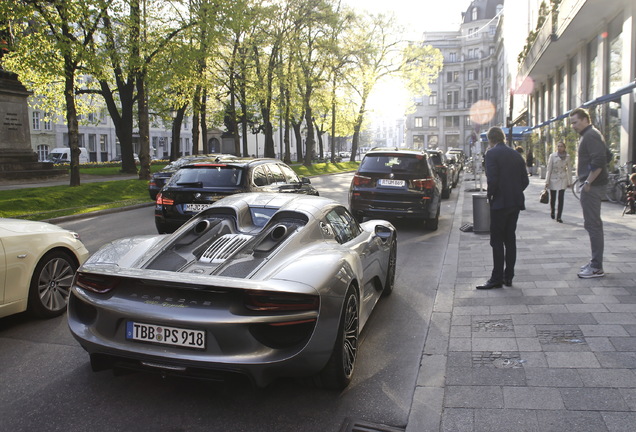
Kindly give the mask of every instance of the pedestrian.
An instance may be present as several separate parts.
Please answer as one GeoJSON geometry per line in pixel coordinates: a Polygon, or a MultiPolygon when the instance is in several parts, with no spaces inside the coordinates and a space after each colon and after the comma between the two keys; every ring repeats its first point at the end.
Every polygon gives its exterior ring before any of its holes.
{"type": "Polygon", "coordinates": [[[505,135],[502,129],[498,127],[492,127],[487,133],[489,148],[485,155],[485,160],[487,184],[487,195],[490,206],[490,244],[492,248],[493,262],[493,268],[490,279],[483,284],[475,288],[479,289],[501,288],[502,284],[511,287],[514,276],[514,268],[516,260],[516,227],[520,211],[525,209],[525,199],[524,192],[529,182],[523,158],[520,153],[505,144],[505,135]]]}
{"type": "Polygon", "coordinates": [[[565,143],[562,140],[557,143],[557,151],[551,154],[548,160],[546,178],[546,187],[550,192],[550,198],[551,218],[555,220],[555,204],[558,196],[558,202],[556,214],[556,222],[563,223],[562,216],[564,204],[565,191],[571,184],[572,173],[571,172],[571,158],[567,152],[565,143]]]}
{"type": "Polygon", "coordinates": [[[532,177],[533,173],[534,158],[533,155],[532,148],[529,148],[527,154],[526,159],[527,171],[527,175],[532,177]]]}
{"type": "Polygon", "coordinates": [[[581,184],[580,200],[584,221],[584,227],[589,234],[591,250],[591,260],[579,269],[578,277],[582,278],[604,277],[603,264],[604,240],[603,223],[601,217],[601,202],[605,194],[608,181],[607,158],[607,147],[601,132],[592,125],[588,111],[582,108],[576,108],[569,113],[571,127],[580,135],[578,150],[577,177],[581,184]]]}

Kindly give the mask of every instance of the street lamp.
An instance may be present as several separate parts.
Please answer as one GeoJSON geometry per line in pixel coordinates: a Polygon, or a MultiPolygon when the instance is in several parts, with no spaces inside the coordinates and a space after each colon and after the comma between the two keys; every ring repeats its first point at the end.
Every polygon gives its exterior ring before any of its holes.
{"type": "Polygon", "coordinates": [[[178,151],[177,146],[176,119],[179,111],[173,108],[170,112],[172,120],[172,133],[171,144],[170,157],[170,161],[174,161],[177,159],[177,155],[178,151]]]}

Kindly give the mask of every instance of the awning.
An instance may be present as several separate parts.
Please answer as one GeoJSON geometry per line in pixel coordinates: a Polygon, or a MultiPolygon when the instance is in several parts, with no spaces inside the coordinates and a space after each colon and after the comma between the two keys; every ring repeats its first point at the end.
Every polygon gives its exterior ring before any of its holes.
{"type": "MultiPolygon", "coordinates": [[[[519,141],[525,139],[524,132],[527,128],[526,126],[513,126],[512,130],[513,134],[512,141],[519,141]]],[[[487,143],[487,133],[485,132],[480,134],[480,138],[482,142],[487,143]]],[[[509,138],[510,134],[510,129],[506,127],[502,127],[502,129],[505,134],[506,138],[509,138]]]]}
{"type": "MultiPolygon", "coordinates": [[[[601,96],[592,100],[588,101],[581,105],[582,108],[587,108],[612,101],[613,101],[630,92],[636,89],[636,80],[627,85],[618,89],[618,90],[612,93],[601,96]]],[[[560,115],[545,121],[535,126],[524,128],[522,134],[527,134],[534,130],[548,125],[554,122],[562,119],[568,117],[572,109],[560,115]]]]}

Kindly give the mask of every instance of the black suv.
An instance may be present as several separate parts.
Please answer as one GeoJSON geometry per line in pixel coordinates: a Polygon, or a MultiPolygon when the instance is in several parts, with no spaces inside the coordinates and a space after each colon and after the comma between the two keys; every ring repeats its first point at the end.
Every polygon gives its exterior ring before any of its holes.
{"type": "Polygon", "coordinates": [[[362,221],[365,217],[386,219],[401,218],[418,219],[423,220],[429,229],[436,230],[438,225],[441,201],[441,181],[434,171],[432,163],[427,153],[420,150],[388,149],[373,149],[365,154],[352,181],[349,192],[349,204],[351,212],[358,221],[362,221]]]}
{"type": "Polygon", "coordinates": [[[319,195],[308,178],[299,178],[294,171],[280,160],[260,158],[213,158],[197,160],[178,169],[157,195],[155,210],[155,224],[159,233],[172,233],[198,212],[210,207],[213,203],[226,196],[237,193],[254,192],[298,193],[312,195],[319,195]]]}
{"type": "Polygon", "coordinates": [[[456,186],[455,177],[455,167],[448,163],[444,153],[440,150],[426,150],[433,164],[435,171],[442,181],[442,198],[449,198],[451,193],[451,189],[456,186]]]}

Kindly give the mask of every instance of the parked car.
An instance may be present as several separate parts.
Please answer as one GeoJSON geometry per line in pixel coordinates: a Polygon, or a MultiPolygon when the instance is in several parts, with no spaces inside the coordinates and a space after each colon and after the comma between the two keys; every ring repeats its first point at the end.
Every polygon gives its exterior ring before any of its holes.
{"type": "Polygon", "coordinates": [[[231,155],[219,154],[207,154],[203,155],[192,155],[184,156],[176,160],[171,162],[162,169],[161,171],[153,173],[148,186],[149,194],[152,200],[156,200],[157,194],[174,173],[182,166],[195,161],[198,160],[213,158],[226,159],[235,158],[231,155]]]}
{"type": "Polygon", "coordinates": [[[60,315],[65,311],[72,280],[76,270],[87,258],[89,254],[77,234],[48,223],[4,218],[0,218],[0,318],[25,311],[37,317],[48,318],[60,315]]]}
{"type": "MultiPolygon", "coordinates": [[[[54,148],[48,155],[45,162],[50,162],[56,164],[70,164],[71,160],[71,149],[67,147],[60,148],[54,148]]],[[[80,147],[79,164],[89,163],[89,156],[87,148],[80,147]]]]}
{"type": "Polygon", "coordinates": [[[69,302],[68,321],[71,333],[88,353],[94,371],[125,368],[206,378],[218,376],[218,372],[236,372],[247,375],[260,387],[278,377],[313,377],[316,383],[327,388],[342,389],[348,385],[354,372],[360,333],[380,297],[391,293],[395,277],[397,242],[395,228],[388,222],[376,219],[359,225],[345,207],[327,198],[294,194],[247,193],[228,196],[199,213],[173,234],[122,239],[103,247],[79,269],[69,302]]]}
{"type": "Polygon", "coordinates": [[[198,212],[207,208],[220,199],[228,195],[246,192],[275,192],[314,195],[320,195],[308,178],[301,178],[288,166],[279,160],[264,158],[230,158],[226,159],[214,157],[208,159],[198,160],[183,166],[176,171],[157,196],[155,210],[155,223],[159,233],[172,233],[198,212]]]}
{"type": "Polygon", "coordinates": [[[449,198],[453,187],[455,186],[453,182],[455,174],[455,167],[447,162],[445,155],[441,150],[426,150],[433,164],[436,173],[442,181],[442,198],[449,198]]]}
{"type": "Polygon", "coordinates": [[[463,171],[467,159],[464,151],[458,148],[449,148],[446,154],[447,159],[452,163],[455,163],[459,167],[459,171],[463,171]]]}
{"type": "Polygon", "coordinates": [[[435,173],[432,162],[426,152],[419,150],[401,150],[396,149],[373,149],[365,154],[351,183],[349,193],[349,204],[351,212],[358,221],[362,221],[365,217],[372,218],[392,219],[397,218],[418,219],[424,221],[427,227],[432,230],[437,230],[441,203],[441,180],[435,173]]]}

